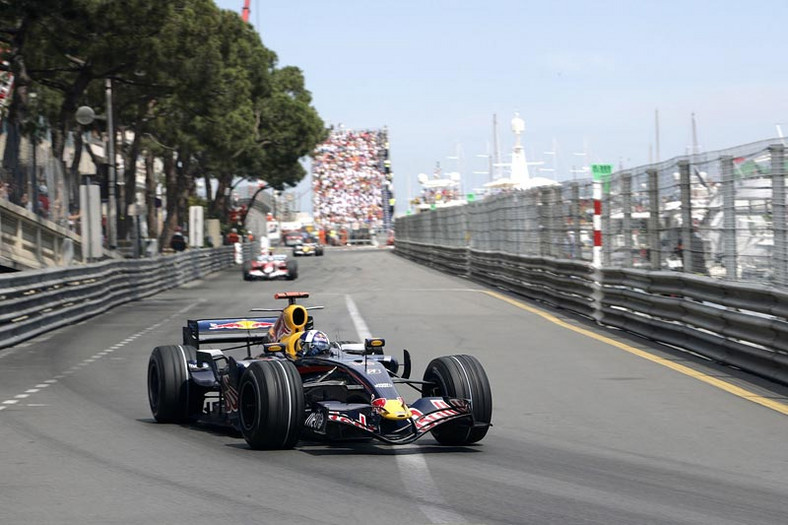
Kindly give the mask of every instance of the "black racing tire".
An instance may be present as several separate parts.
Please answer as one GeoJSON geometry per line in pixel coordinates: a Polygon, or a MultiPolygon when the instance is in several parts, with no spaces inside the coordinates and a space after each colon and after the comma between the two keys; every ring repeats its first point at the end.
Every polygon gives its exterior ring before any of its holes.
{"type": "Polygon", "coordinates": [[[480,441],[486,434],[489,428],[492,416],[492,393],[488,378],[481,364],[475,357],[468,355],[453,355],[434,358],[426,368],[423,379],[433,384],[425,387],[423,393],[426,397],[442,397],[470,399],[474,423],[473,428],[463,421],[445,423],[432,431],[433,436],[441,445],[466,445],[480,441]]]}
{"type": "Polygon", "coordinates": [[[294,364],[286,359],[266,359],[252,362],[242,375],[239,385],[239,412],[241,432],[248,445],[253,449],[292,449],[300,438],[305,418],[305,397],[301,378],[294,364]]]}
{"type": "Polygon", "coordinates": [[[150,357],[148,367],[148,394],[151,411],[156,421],[162,423],[182,423],[188,421],[189,417],[194,414],[195,406],[202,403],[203,393],[192,387],[188,370],[188,360],[196,360],[196,348],[186,345],[170,345],[155,347],[150,357]]]}
{"type": "Polygon", "coordinates": [[[288,272],[287,280],[293,280],[297,279],[298,275],[298,265],[296,261],[292,260],[287,262],[287,266],[288,272]]]}

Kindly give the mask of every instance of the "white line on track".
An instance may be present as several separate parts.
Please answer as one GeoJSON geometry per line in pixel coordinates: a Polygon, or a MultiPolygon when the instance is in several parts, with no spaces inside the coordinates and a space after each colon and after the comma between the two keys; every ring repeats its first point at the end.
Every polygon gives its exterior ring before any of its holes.
{"type": "MultiPolygon", "coordinates": [[[[420,502],[418,506],[420,511],[425,514],[431,523],[466,523],[467,521],[464,517],[450,510],[448,503],[444,500],[433,479],[423,455],[419,454],[400,454],[395,454],[400,473],[405,489],[414,500],[420,502]]],[[[347,308],[360,341],[372,336],[368,328],[355,303],[350,296],[345,296],[347,308]]],[[[398,447],[393,444],[393,450],[397,453],[398,447]]]]}
{"type": "MultiPolygon", "coordinates": [[[[122,348],[139,337],[163,325],[172,319],[183,314],[197,304],[192,304],[182,309],[169,317],[134,334],[108,348],[101,351],[55,376],[51,379],[46,380],[32,388],[28,389],[22,394],[15,395],[13,399],[8,399],[0,403],[0,410],[4,410],[11,405],[17,405],[20,399],[25,399],[38,392],[42,389],[57,383],[59,379],[62,379],[99,360],[114,351],[122,348]]],[[[0,358],[10,355],[20,348],[32,345],[32,343],[26,343],[22,345],[18,345],[13,349],[0,354],[0,358]]],[[[44,404],[27,404],[26,407],[38,407],[49,406],[44,404]]],[[[40,339],[42,341],[50,338],[51,336],[46,338],[40,339]]]]}

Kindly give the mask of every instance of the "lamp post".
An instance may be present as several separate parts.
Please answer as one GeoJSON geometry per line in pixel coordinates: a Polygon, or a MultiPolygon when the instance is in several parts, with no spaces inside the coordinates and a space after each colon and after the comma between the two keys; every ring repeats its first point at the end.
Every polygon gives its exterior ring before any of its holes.
{"type": "Polygon", "coordinates": [[[108,186],[108,207],[107,228],[108,248],[114,250],[117,246],[117,229],[116,225],[117,209],[116,192],[115,139],[115,135],[112,105],[112,80],[109,78],[105,78],[105,86],[107,113],[106,115],[108,139],[107,137],[108,186]]]}
{"type": "Polygon", "coordinates": [[[112,80],[108,77],[105,81],[105,90],[107,111],[105,115],[96,115],[92,108],[88,106],[82,106],[77,109],[76,116],[77,122],[82,125],[88,125],[97,119],[107,121],[107,138],[106,151],[108,171],[108,198],[107,221],[107,243],[109,249],[114,250],[117,246],[117,240],[116,221],[117,213],[116,190],[115,135],[112,106],[112,80]]]}

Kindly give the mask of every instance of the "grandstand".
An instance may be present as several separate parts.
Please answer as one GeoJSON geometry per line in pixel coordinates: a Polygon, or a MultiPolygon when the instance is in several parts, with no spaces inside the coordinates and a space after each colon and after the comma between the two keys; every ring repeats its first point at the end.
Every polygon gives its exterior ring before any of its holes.
{"type": "Polygon", "coordinates": [[[391,229],[394,199],[387,130],[351,130],[340,127],[331,129],[328,139],[316,148],[312,164],[313,208],[315,223],[324,231],[346,231],[349,242],[368,242],[372,233],[391,229]]]}

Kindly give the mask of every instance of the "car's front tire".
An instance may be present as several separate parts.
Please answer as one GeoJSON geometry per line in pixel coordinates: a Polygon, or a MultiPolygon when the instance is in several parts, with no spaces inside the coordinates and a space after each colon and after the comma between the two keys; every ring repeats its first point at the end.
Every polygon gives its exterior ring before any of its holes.
{"type": "Polygon", "coordinates": [[[301,378],[294,364],[284,359],[271,359],[252,362],[242,375],[239,385],[239,410],[241,433],[252,449],[288,449],[293,447],[299,439],[303,428],[305,399],[301,378]]]}
{"type": "Polygon", "coordinates": [[[188,361],[196,359],[196,351],[193,347],[186,345],[169,345],[154,348],[150,357],[148,367],[148,394],[151,411],[157,422],[164,423],[179,423],[186,422],[193,413],[193,407],[201,396],[195,391],[190,394],[190,379],[188,371],[188,361]]]}
{"type": "Polygon", "coordinates": [[[492,394],[488,378],[481,364],[475,357],[468,355],[452,355],[433,359],[426,368],[423,379],[432,384],[424,388],[423,395],[430,397],[443,397],[469,399],[475,424],[471,426],[462,421],[445,423],[432,431],[433,437],[442,445],[466,445],[480,441],[486,434],[489,428],[492,416],[492,394]]]}

